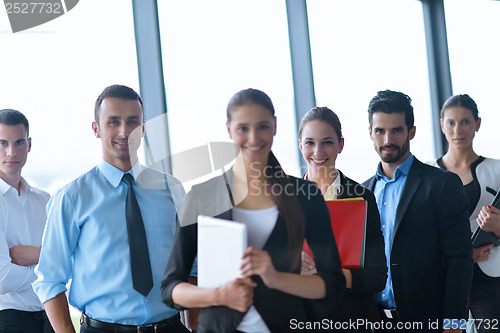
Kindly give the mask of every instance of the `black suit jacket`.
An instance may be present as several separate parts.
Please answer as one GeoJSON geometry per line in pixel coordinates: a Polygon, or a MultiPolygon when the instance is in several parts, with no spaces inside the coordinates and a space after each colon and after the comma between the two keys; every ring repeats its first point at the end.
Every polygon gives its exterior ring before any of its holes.
{"type": "MultiPolygon", "coordinates": [[[[313,302],[275,290],[267,288],[259,277],[253,277],[258,286],[254,290],[254,305],[271,332],[291,332],[290,321],[294,319],[300,321],[312,320],[310,315],[320,318],[328,314],[315,312],[320,309],[331,310],[333,303],[345,292],[345,280],[340,267],[340,260],[331,228],[329,214],[321,193],[314,183],[291,177],[291,186],[283,189],[285,195],[297,195],[305,217],[305,235],[310,242],[310,246],[317,259],[318,274],[324,279],[327,291],[325,299],[313,302]]],[[[174,303],[171,296],[173,288],[179,283],[186,282],[197,254],[197,228],[196,219],[199,214],[231,219],[232,198],[226,185],[232,183],[221,176],[194,187],[185,198],[179,215],[181,226],[177,234],[164,275],[161,288],[163,301],[170,307],[181,310],[182,308],[174,303]]],[[[296,263],[296,270],[290,271],[291,258],[288,249],[288,238],[285,220],[280,214],[273,230],[264,247],[271,257],[276,270],[286,272],[300,273],[300,262],[296,263]]],[[[198,320],[199,321],[198,332],[234,332],[245,314],[225,307],[209,307],[201,310],[198,320]]]]}
{"type": "MultiPolygon", "coordinates": [[[[472,279],[473,265],[469,223],[467,210],[468,202],[461,181],[457,175],[422,163],[415,158],[408,175],[396,213],[390,261],[394,294],[399,317],[404,321],[422,322],[426,331],[428,321],[445,318],[456,319],[468,319],[468,297],[472,279]]],[[[374,190],[376,180],[375,176],[363,183],[368,189],[374,190]]]]}
{"type": "Polygon", "coordinates": [[[381,230],[380,218],[375,198],[372,192],[346,176],[339,170],[340,184],[338,199],[361,197],[367,201],[367,224],[365,240],[365,264],[363,269],[351,269],[352,281],[352,290],[344,295],[339,304],[337,304],[334,313],[334,319],[341,321],[347,321],[350,319],[366,319],[373,322],[380,320],[378,308],[375,299],[374,294],[384,289],[387,277],[387,266],[384,245],[384,239],[381,230]]]}

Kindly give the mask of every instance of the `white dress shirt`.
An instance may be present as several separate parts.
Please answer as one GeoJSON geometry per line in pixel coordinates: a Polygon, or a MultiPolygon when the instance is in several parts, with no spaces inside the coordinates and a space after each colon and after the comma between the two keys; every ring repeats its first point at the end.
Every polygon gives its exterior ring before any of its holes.
{"type": "Polygon", "coordinates": [[[20,245],[40,247],[46,219],[46,205],[50,197],[48,193],[31,186],[21,177],[20,194],[0,177],[0,310],[13,309],[27,311],[38,311],[43,310],[43,306],[33,289],[31,284],[36,278],[34,271],[34,266],[20,266],[11,262],[9,251],[11,247],[20,245]]]}

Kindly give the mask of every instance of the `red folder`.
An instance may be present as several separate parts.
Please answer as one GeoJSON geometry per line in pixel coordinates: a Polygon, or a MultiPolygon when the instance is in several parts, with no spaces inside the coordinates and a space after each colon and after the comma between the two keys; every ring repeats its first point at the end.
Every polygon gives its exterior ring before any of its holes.
{"type": "MultiPolygon", "coordinates": [[[[367,204],[366,200],[345,200],[342,199],[338,200],[325,201],[330,212],[330,216],[332,229],[341,260],[341,267],[347,269],[362,269],[364,265],[366,224],[367,204]]],[[[303,249],[307,253],[314,259],[312,252],[305,239],[303,249]]]]}

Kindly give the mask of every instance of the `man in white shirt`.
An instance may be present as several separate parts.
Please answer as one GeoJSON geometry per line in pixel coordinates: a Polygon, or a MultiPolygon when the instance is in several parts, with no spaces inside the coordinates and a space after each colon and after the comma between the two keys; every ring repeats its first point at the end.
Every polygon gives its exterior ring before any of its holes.
{"type": "Polygon", "coordinates": [[[0,331],[13,333],[20,332],[53,332],[42,305],[34,291],[31,284],[36,278],[34,267],[38,262],[46,216],[46,205],[50,194],[30,186],[21,175],[21,171],[27,160],[27,155],[31,148],[31,139],[29,135],[29,123],[25,116],[19,111],[4,108],[0,113],[0,331]]]}

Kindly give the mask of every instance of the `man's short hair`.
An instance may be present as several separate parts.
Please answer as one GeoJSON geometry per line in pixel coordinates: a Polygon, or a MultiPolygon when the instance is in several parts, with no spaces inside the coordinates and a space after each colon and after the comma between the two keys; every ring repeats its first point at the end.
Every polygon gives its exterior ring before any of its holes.
{"type": "Polygon", "coordinates": [[[29,123],[27,119],[24,114],[16,110],[12,109],[4,109],[0,110],[0,124],[4,124],[9,126],[13,126],[17,125],[22,124],[25,126],[27,137],[29,137],[29,123]]]}
{"type": "Polygon", "coordinates": [[[141,98],[138,93],[133,90],[133,89],[126,86],[120,85],[112,85],[107,87],[106,87],[98,97],[95,103],[95,107],[94,111],[95,115],[95,121],[98,122],[99,118],[99,110],[103,100],[107,98],[117,98],[121,99],[139,101],[142,110],[143,107],[143,103],[141,98]]]}
{"type": "Polygon", "coordinates": [[[379,91],[375,97],[373,97],[369,104],[368,112],[369,114],[369,123],[371,128],[372,122],[373,114],[377,112],[382,112],[387,114],[396,113],[405,113],[405,121],[409,130],[414,126],[414,117],[413,108],[411,104],[411,98],[407,95],[401,92],[388,90],[383,91],[379,91]]]}

